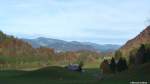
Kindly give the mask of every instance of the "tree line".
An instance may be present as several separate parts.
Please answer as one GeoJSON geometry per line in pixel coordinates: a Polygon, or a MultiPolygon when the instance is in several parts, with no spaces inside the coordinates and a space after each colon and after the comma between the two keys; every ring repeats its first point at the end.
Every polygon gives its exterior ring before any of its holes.
{"type": "Polygon", "coordinates": [[[124,58],[121,51],[120,50],[116,51],[114,57],[113,56],[110,60],[106,59],[103,59],[105,60],[101,63],[100,68],[102,71],[102,73],[107,74],[121,72],[127,70],[129,66],[133,66],[135,67],[140,65],[143,64],[150,62],[150,44],[141,44],[139,48],[135,49],[134,48],[131,52],[130,50],[130,54],[129,56],[125,56],[127,57],[129,58],[124,58]]]}
{"type": "Polygon", "coordinates": [[[101,63],[100,68],[102,71],[102,73],[107,74],[121,72],[127,69],[128,69],[128,67],[126,59],[122,57],[122,55],[121,51],[117,50],[119,51],[116,51],[115,56],[110,59],[112,60],[104,59],[105,60],[101,63]]]}

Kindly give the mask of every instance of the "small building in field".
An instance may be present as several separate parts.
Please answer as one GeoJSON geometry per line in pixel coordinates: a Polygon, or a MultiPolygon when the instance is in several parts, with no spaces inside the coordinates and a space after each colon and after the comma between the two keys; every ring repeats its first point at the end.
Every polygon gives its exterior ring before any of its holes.
{"type": "Polygon", "coordinates": [[[77,71],[82,72],[82,67],[78,64],[69,64],[67,67],[68,70],[71,71],[77,71]]]}

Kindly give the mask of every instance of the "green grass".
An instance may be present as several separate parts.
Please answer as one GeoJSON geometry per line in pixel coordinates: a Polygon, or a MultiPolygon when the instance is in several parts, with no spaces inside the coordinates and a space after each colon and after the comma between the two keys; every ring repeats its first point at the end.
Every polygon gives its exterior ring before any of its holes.
{"type": "Polygon", "coordinates": [[[65,83],[74,84],[92,84],[94,81],[96,84],[97,80],[94,77],[93,73],[97,74],[95,73],[99,72],[95,69],[93,69],[85,70],[85,73],[76,72],[72,72],[65,69],[66,68],[58,67],[46,67],[48,68],[39,69],[41,70],[31,71],[12,71],[14,70],[10,71],[11,70],[7,71],[1,71],[0,74],[0,83],[5,84],[51,84],[49,83],[56,84],[67,84],[65,83]]]}
{"type": "Polygon", "coordinates": [[[0,71],[0,84],[129,84],[130,81],[150,81],[150,64],[146,64],[137,68],[133,68],[121,73],[115,74],[117,75],[110,75],[104,76],[103,80],[98,80],[97,77],[100,71],[98,68],[95,68],[85,69],[85,72],[83,73],[77,72],[73,72],[69,71],[62,67],[48,67],[41,69],[33,71],[26,71],[10,70],[0,71]]]}
{"type": "Polygon", "coordinates": [[[120,84],[130,84],[128,83],[133,81],[136,82],[148,82],[148,84],[150,84],[150,63],[149,63],[147,64],[146,64],[139,66],[133,68],[133,67],[124,72],[118,73],[114,75],[110,76],[106,78],[102,81],[102,84],[104,83],[105,84],[113,84],[110,82],[114,82],[114,84],[115,84],[119,83],[118,84],[122,83],[120,84]],[[115,82],[116,80],[116,83],[115,82]]]}

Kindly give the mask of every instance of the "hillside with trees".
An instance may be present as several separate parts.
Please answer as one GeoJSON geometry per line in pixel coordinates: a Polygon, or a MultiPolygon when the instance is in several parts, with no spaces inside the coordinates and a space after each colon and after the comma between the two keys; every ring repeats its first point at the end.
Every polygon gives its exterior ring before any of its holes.
{"type": "MultiPolygon", "coordinates": [[[[150,61],[150,27],[149,25],[146,29],[133,39],[128,41],[123,47],[115,52],[114,56],[110,59],[103,59],[105,60],[101,63],[100,67],[102,71],[103,74],[112,74],[119,73],[124,71],[129,70],[134,68],[136,72],[136,68],[140,67],[147,64],[147,66],[149,65],[150,61]]],[[[145,69],[147,68],[142,68],[145,69]]],[[[144,74],[143,75],[144,77],[144,74]]]]}
{"type": "Polygon", "coordinates": [[[0,35],[0,67],[2,68],[9,67],[7,68],[22,67],[42,67],[52,65],[64,65],[74,63],[79,63],[79,61],[83,61],[87,63],[92,62],[94,62],[101,57],[101,54],[96,52],[88,51],[82,51],[70,52],[72,51],[56,53],[54,49],[45,47],[40,47],[36,48],[32,47],[29,43],[23,41],[23,40],[4,34],[1,30],[0,35]]]}
{"type": "Polygon", "coordinates": [[[134,38],[128,41],[127,42],[124,46],[120,47],[122,48],[120,49],[123,54],[123,56],[128,56],[130,52],[131,51],[135,49],[140,47],[141,44],[150,44],[150,26],[147,26],[149,27],[145,27],[147,28],[145,29],[138,35],[134,38]]]}

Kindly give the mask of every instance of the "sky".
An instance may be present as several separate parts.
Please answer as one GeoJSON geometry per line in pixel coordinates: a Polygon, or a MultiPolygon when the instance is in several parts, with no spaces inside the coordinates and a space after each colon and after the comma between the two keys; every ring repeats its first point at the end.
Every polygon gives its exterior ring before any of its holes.
{"type": "Polygon", "coordinates": [[[102,44],[123,44],[128,40],[134,37],[138,34],[148,25],[148,21],[150,17],[150,0],[0,0],[0,30],[10,35],[14,35],[15,37],[22,38],[31,38],[44,37],[64,40],[68,41],[72,41],[91,42],[102,44]]]}

